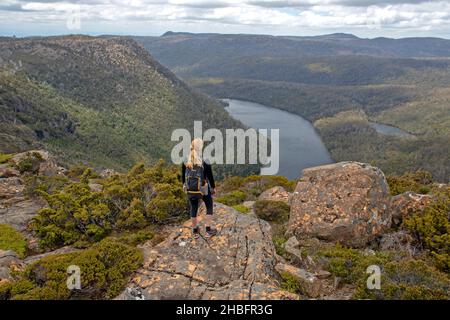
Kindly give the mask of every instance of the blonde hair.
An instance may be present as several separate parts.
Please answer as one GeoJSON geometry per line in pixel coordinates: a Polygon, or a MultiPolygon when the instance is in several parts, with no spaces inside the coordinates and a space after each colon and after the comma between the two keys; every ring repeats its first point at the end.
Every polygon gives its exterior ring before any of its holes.
{"type": "Polygon", "coordinates": [[[203,140],[199,138],[197,138],[192,141],[190,148],[190,151],[187,163],[186,162],[186,167],[190,169],[192,169],[195,165],[202,166],[203,164],[202,156],[203,148],[203,140]]]}

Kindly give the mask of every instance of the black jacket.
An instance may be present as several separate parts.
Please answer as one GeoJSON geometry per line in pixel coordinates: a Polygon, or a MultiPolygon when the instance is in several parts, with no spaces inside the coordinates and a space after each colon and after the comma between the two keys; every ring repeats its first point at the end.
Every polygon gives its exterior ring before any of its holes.
{"type": "MultiPolygon", "coordinates": [[[[205,179],[209,182],[210,187],[214,189],[215,187],[215,183],[212,171],[212,166],[204,161],[203,162],[204,175],[205,179]]],[[[185,177],[186,167],[184,163],[182,165],[182,179],[183,185],[185,182],[185,177]]]]}

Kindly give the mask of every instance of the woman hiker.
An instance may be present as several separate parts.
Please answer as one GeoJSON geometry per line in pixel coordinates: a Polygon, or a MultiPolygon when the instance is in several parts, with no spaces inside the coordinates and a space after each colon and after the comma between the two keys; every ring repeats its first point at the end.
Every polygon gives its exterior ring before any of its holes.
{"type": "Polygon", "coordinates": [[[182,174],[183,188],[187,195],[189,202],[193,237],[198,239],[199,233],[199,228],[197,224],[197,216],[199,205],[199,200],[202,199],[206,207],[205,226],[206,224],[205,237],[208,238],[213,236],[218,232],[212,228],[213,200],[212,195],[215,194],[215,185],[211,165],[202,159],[203,145],[203,141],[197,138],[192,141],[187,162],[182,164],[182,174]]]}

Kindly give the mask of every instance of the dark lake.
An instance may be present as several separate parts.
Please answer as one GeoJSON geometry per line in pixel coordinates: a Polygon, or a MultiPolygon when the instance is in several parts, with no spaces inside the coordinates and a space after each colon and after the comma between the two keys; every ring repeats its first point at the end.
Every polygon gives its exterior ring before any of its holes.
{"type": "Polygon", "coordinates": [[[226,109],[232,117],[239,120],[247,126],[257,129],[280,129],[280,168],[278,174],[285,176],[290,179],[299,178],[302,169],[319,165],[332,163],[333,162],[324,144],[312,124],[300,116],[278,109],[251,102],[229,99],[223,99],[230,104],[226,109]]]}

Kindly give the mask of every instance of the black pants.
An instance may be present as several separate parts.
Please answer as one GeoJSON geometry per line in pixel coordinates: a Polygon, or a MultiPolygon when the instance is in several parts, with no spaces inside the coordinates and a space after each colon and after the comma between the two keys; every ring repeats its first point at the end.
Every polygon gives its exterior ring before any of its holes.
{"type": "Polygon", "coordinates": [[[208,215],[212,215],[213,213],[213,200],[210,192],[209,191],[208,195],[202,196],[204,197],[192,196],[188,196],[190,208],[190,214],[192,218],[198,217],[197,216],[199,204],[199,200],[202,199],[205,204],[206,208],[206,214],[208,215]]]}

